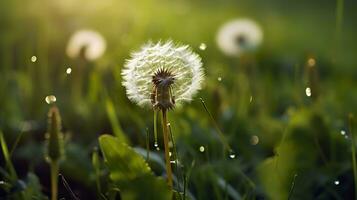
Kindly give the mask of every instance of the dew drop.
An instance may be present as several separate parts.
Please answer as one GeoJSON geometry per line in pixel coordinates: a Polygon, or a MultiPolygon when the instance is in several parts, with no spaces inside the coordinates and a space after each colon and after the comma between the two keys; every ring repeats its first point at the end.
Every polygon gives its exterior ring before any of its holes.
{"type": "Polygon", "coordinates": [[[154,147],[157,148],[159,146],[157,142],[155,140],[154,147]]]}
{"type": "Polygon", "coordinates": [[[252,103],[253,99],[253,96],[250,96],[249,102],[252,103]]]}
{"type": "Polygon", "coordinates": [[[37,61],[37,57],[36,56],[32,56],[31,58],[31,62],[33,62],[33,63],[37,61]]]}
{"type": "Polygon", "coordinates": [[[251,145],[257,145],[259,142],[259,137],[255,135],[253,135],[250,140],[251,145]]]}
{"type": "Polygon", "coordinates": [[[340,133],[342,135],[346,135],[346,131],[345,130],[341,130],[340,133]]]}
{"type": "Polygon", "coordinates": [[[222,81],[222,77],[218,77],[217,79],[220,83],[222,81]]]}
{"type": "Polygon", "coordinates": [[[199,47],[199,49],[203,51],[206,50],[207,46],[205,43],[201,43],[199,47]]]}
{"type": "Polygon", "coordinates": [[[313,58],[309,58],[307,61],[308,66],[310,67],[314,67],[316,64],[316,60],[313,58]]]}
{"type": "Polygon", "coordinates": [[[308,86],[305,90],[306,96],[310,97],[311,95],[311,88],[309,87],[308,86]]]}
{"type": "Polygon", "coordinates": [[[334,183],[335,185],[339,185],[341,183],[337,180],[335,180],[334,183]]]}
{"type": "Polygon", "coordinates": [[[68,75],[71,74],[72,70],[69,66],[66,70],[66,74],[68,75]]]}
{"type": "Polygon", "coordinates": [[[205,150],[204,146],[200,146],[199,149],[200,152],[204,152],[205,150]]]}
{"type": "Polygon", "coordinates": [[[232,151],[231,150],[229,156],[232,160],[233,159],[236,157],[236,154],[232,151]]]}
{"type": "Polygon", "coordinates": [[[45,99],[46,103],[48,104],[52,104],[56,102],[56,97],[53,95],[48,95],[50,96],[46,96],[45,99]]]}
{"type": "Polygon", "coordinates": [[[173,156],[172,155],[172,152],[169,152],[169,157],[173,156]]]}
{"type": "Polygon", "coordinates": [[[158,147],[155,148],[157,149],[155,150],[160,151],[160,148],[158,147]]]}

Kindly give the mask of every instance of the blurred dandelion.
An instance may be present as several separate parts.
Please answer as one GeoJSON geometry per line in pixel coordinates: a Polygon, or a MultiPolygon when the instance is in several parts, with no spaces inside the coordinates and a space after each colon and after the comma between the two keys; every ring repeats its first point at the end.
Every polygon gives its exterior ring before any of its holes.
{"type": "Polygon", "coordinates": [[[86,59],[92,61],[96,60],[97,59],[103,55],[106,49],[106,42],[103,36],[99,33],[95,31],[91,30],[81,30],[76,32],[71,36],[71,37],[67,45],[66,53],[70,58],[74,58],[82,56],[86,59]]]}
{"type": "Polygon", "coordinates": [[[224,24],[219,30],[217,36],[217,43],[218,47],[222,50],[222,52],[229,56],[240,56],[240,55],[248,52],[252,52],[257,49],[257,48],[262,42],[263,38],[263,34],[262,30],[258,24],[253,21],[249,19],[235,19],[237,20],[230,21],[224,24]]]}
{"type": "Polygon", "coordinates": [[[202,86],[204,76],[201,59],[198,54],[194,53],[189,46],[186,45],[182,46],[176,45],[171,41],[164,43],[160,42],[156,44],[150,42],[142,47],[141,50],[132,54],[132,58],[127,61],[122,72],[123,80],[123,86],[125,86],[127,95],[129,99],[141,106],[151,106],[159,108],[161,107],[167,109],[172,108],[175,104],[179,104],[192,99],[192,98],[202,86]],[[165,86],[169,88],[166,99],[159,99],[152,96],[154,92],[163,92],[165,86]],[[156,91],[152,90],[156,88],[156,91]]]}

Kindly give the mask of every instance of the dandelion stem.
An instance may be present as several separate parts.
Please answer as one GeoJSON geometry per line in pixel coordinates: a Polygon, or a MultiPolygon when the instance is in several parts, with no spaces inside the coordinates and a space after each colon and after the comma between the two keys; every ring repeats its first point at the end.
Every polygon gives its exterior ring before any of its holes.
{"type": "Polygon", "coordinates": [[[58,160],[51,160],[50,162],[51,178],[51,200],[57,200],[58,192],[58,175],[59,171],[58,160]]]}
{"type": "Polygon", "coordinates": [[[167,111],[166,109],[162,109],[162,126],[163,130],[164,146],[165,156],[166,166],[166,170],[168,182],[169,188],[172,189],[173,187],[172,175],[172,171],[170,162],[169,149],[169,139],[167,123],[167,111]]]}

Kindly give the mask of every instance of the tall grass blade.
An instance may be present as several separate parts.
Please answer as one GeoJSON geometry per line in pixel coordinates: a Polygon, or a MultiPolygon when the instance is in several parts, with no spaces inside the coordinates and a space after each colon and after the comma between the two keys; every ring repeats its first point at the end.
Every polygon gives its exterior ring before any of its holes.
{"type": "Polygon", "coordinates": [[[9,155],[8,147],[4,138],[3,133],[0,129],[0,141],[1,147],[6,165],[7,170],[9,170],[9,173],[12,180],[16,180],[17,179],[17,175],[15,169],[11,160],[10,153],[9,155]]]}
{"type": "Polygon", "coordinates": [[[226,149],[230,152],[234,152],[233,151],[226,138],[219,127],[212,115],[208,109],[203,99],[201,97],[200,100],[206,112],[209,116],[217,132],[219,137],[225,148],[226,149]]]}
{"type": "Polygon", "coordinates": [[[106,102],[106,109],[107,115],[111,124],[113,131],[115,136],[119,138],[119,140],[123,142],[128,144],[129,141],[123,131],[119,123],[118,116],[117,118],[117,113],[116,113],[114,105],[112,101],[109,97],[107,97],[106,102]]]}
{"type": "Polygon", "coordinates": [[[353,132],[353,128],[354,118],[353,114],[349,114],[348,121],[349,119],[349,131],[351,135],[351,141],[352,159],[353,171],[354,179],[354,183],[355,189],[354,187],[355,193],[355,199],[357,199],[357,166],[356,157],[355,140],[355,136],[353,132]]]}

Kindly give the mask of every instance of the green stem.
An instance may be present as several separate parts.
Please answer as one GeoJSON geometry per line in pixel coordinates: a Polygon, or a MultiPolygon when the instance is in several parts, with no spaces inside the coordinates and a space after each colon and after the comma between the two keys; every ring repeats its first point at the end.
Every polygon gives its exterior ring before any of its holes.
{"type": "Polygon", "coordinates": [[[170,149],[169,148],[169,140],[167,124],[167,113],[166,109],[162,109],[162,126],[163,130],[164,146],[165,153],[166,169],[167,176],[169,188],[171,189],[173,188],[172,173],[172,172],[169,153],[170,149]]]}
{"type": "Polygon", "coordinates": [[[59,168],[58,161],[56,160],[52,160],[54,161],[50,161],[51,178],[51,200],[57,200],[58,192],[58,180],[59,168]]]}

